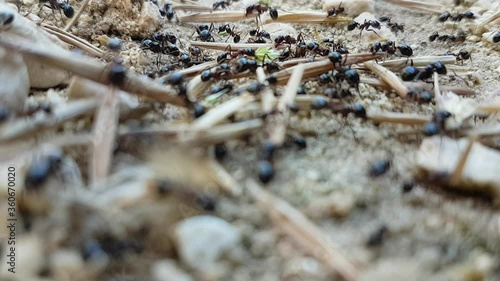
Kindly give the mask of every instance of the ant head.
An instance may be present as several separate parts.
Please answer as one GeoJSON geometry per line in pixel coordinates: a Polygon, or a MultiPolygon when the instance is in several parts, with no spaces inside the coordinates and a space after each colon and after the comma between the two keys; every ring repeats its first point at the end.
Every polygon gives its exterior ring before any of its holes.
{"type": "Polygon", "coordinates": [[[401,75],[401,77],[403,81],[410,81],[416,78],[419,73],[419,70],[416,68],[412,66],[407,66],[402,70],[401,75]]]}
{"type": "Polygon", "coordinates": [[[14,20],[14,14],[10,12],[6,11],[2,12],[0,12],[0,28],[9,28],[14,20]]]}
{"type": "Polygon", "coordinates": [[[447,72],[447,70],[445,66],[442,62],[438,61],[432,64],[432,65],[435,70],[438,74],[446,74],[447,72]]]}
{"type": "Polygon", "coordinates": [[[360,24],[355,21],[351,21],[348,25],[348,27],[347,27],[349,31],[351,31],[355,29],[355,28],[359,26],[359,25],[360,24]]]}

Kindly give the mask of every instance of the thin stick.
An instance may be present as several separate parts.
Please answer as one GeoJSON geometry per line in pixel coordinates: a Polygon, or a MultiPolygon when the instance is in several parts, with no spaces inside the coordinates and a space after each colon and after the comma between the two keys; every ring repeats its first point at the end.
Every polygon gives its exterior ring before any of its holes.
{"type": "Polygon", "coordinates": [[[495,103],[484,104],[480,104],[476,106],[476,111],[487,113],[496,113],[500,112],[500,102],[493,102],[495,103]]]}
{"type": "Polygon", "coordinates": [[[264,18],[263,22],[267,24],[267,23],[278,22],[284,23],[307,24],[331,24],[347,22],[353,21],[351,17],[326,17],[326,13],[322,12],[308,11],[310,12],[295,11],[297,12],[280,12],[279,17],[275,20],[270,17],[267,14],[264,18]]]}
{"type": "Polygon", "coordinates": [[[227,141],[232,139],[236,139],[247,135],[256,130],[261,128],[264,122],[260,119],[253,119],[240,122],[220,125],[212,128],[208,130],[196,130],[191,133],[185,132],[179,135],[178,136],[176,142],[183,145],[190,146],[204,146],[211,145],[227,141]]]}
{"type": "Polygon", "coordinates": [[[97,107],[98,103],[98,99],[85,99],[66,103],[64,106],[56,107],[52,113],[41,118],[39,116],[35,116],[32,118],[21,118],[8,123],[1,127],[0,128],[0,142],[8,142],[17,140],[21,138],[33,135],[58,126],[69,120],[93,112],[97,107]]]}
{"type": "MultiPolygon", "coordinates": [[[[261,98],[262,110],[264,114],[271,113],[275,105],[276,101],[273,91],[270,87],[266,87],[262,92],[261,94],[261,98]]],[[[256,72],[257,76],[257,79],[259,83],[265,83],[266,81],[266,76],[263,68],[262,67],[258,67],[256,72]]]]}
{"type": "Polygon", "coordinates": [[[230,175],[224,167],[214,160],[209,160],[209,166],[211,170],[210,176],[216,181],[222,190],[233,196],[240,196],[242,193],[242,188],[238,182],[230,175]]]}
{"type": "MultiPolygon", "coordinates": [[[[425,66],[434,62],[439,61],[443,63],[444,64],[455,64],[456,62],[456,57],[454,56],[424,56],[422,57],[417,57],[411,58],[412,62],[413,62],[413,66],[425,66]]],[[[393,67],[401,67],[407,65],[408,61],[407,57],[401,59],[388,60],[378,63],[381,65],[392,70],[393,67]]]]}
{"type": "Polygon", "coordinates": [[[381,66],[374,62],[370,61],[369,62],[365,62],[364,65],[388,84],[396,91],[400,97],[405,98],[409,91],[407,87],[404,85],[402,80],[395,74],[391,71],[382,66],[381,66]]]}
{"type": "Polygon", "coordinates": [[[270,134],[270,138],[271,142],[278,146],[282,146],[285,140],[287,127],[288,127],[290,111],[289,108],[293,104],[295,97],[297,93],[297,89],[301,84],[305,66],[302,64],[295,67],[295,68],[289,80],[284,93],[279,100],[277,105],[278,113],[275,120],[271,125],[269,129],[271,129],[270,134]]]}
{"type": "MultiPolygon", "coordinates": [[[[0,45],[15,52],[21,52],[25,57],[58,68],[63,69],[99,83],[109,85],[109,67],[105,64],[92,58],[84,56],[78,56],[68,51],[53,51],[48,49],[44,49],[30,43],[30,41],[19,39],[14,44],[0,37],[0,45]]],[[[180,106],[187,106],[186,101],[182,98],[174,95],[174,90],[170,87],[156,83],[154,80],[129,72],[121,89],[127,92],[139,95],[160,101],[180,106]]]]}
{"type": "Polygon", "coordinates": [[[436,104],[438,108],[442,108],[443,104],[442,103],[442,95],[439,86],[439,76],[437,72],[434,72],[434,88],[435,98],[436,104]]]}
{"type": "Polygon", "coordinates": [[[92,154],[89,162],[90,166],[90,182],[95,183],[104,179],[107,177],[111,166],[113,151],[113,147],[116,137],[119,113],[119,99],[114,86],[111,86],[108,93],[98,111],[94,123],[94,138],[92,154]]]}
{"type": "Polygon", "coordinates": [[[199,12],[209,12],[213,11],[213,8],[208,6],[202,6],[198,4],[176,4],[172,5],[172,10],[176,11],[180,11],[199,12]]]}
{"type": "MultiPolygon", "coordinates": [[[[448,86],[442,86],[441,88],[446,92],[450,91],[458,95],[467,96],[475,95],[477,93],[472,89],[462,87],[448,86]]],[[[375,87],[387,89],[391,89],[391,87],[385,82],[381,80],[373,78],[361,77],[359,82],[365,84],[375,87]]],[[[403,82],[404,85],[409,89],[425,90],[433,92],[433,85],[428,83],[422,82],[403,82]]]]}
{"type": "Polygon", "coordinates": [[[500,18],[500,11],[497,11],[481,22],[473,29],[474,34],[478,35],[482,33],[485,29],[485,26],[489,23],[497,19],[498,18],[500,18]]]}
{"type": "Polygon", "coordinates": [[[465,151],[462,152],[456,167],[452,175],[451,176],[450,183],[452,186],[456,186],[460,183],[464,168],[467,162],[472,147],[474,143],[474,139],[469,139],[466,146],[465,151]]]}
{"type": "Polygon", "coordinates": [[[221,122],[229,116],[233,114],[241,108],[246,105],[254,101],[254,97],[249,95],[243,95],[233,98],[226,102],[221,104],[207,112],[207,113],[195,120],[192,125],[192,128],[199,130],[203,129],[207,129],[221,122]]]}
{"type": "Polygon", "coordinates": [[[217,23],[236,22],[240,22],[246,20],[255,20],[256,18],[254,14],[248,15],[250,16],[245,16],[245,12],[241,11],[214,11],[216,12],[204,13],[199,13],[178,17],[179,22],[183,22],[188,23],[186,22],[199,23],[217,23]]]}
{"type": "Polygon", "coordinates": [[[89,43],[89,42],[60,29],[57,27],[41,23],[41,26],[48,32],[55,35],[60,39],[65,42],[83,50],[94,56],[101,58],[104,56],[104,52],[98,48],[89,43]]]}
{"type": "Polygon", "coordinates": [[[376,113],[378,114],[370,113],[367,114],[367,118],[375,123],[394,123],[408,125],[424,125],[432,120],[432,116],[429,116],[414,114],[397,113],[391,112],[386,112],[382,113],[376,113]]]}
{"type": "Polygon", "coordinates": [[[67,25],[65,26],[63,30],[67,32],[78,20],[81,15],[89,4],[91,0],[85,0],[80,7],[80,8],[77,13],[67,25]]]}
{"type": "Polygon", "coordinates": [[[327,242],[327,238],[320,228],[312,222],[300,211],[282,199],[277,197],[266,191],[253,180],[247,180],[246,189],[256,202],[258,207],[264,212],[269,215],[274,223],[282,228],[287,235],[300,245],[310,254],[314,255],[318,260],[343,277],[346,281],[355,281],[359,280],[359,270],[347,259],[346,254],[342,251],[340,246],[331,241],[327,242]]]}
{"type": "Polygon", "coordinates": [[[419,10],[429,12],[440,13],[444,11],[445,7],[441,5],[428,3],[421,2],[408,0],[385,0],[388,2],[395,5],[401,6],[406,8],[419,10]]]}
{"type": "Polygon", "coordinates": [[[244,49],[249,48],[253,49],[257,49],[262,47],[266,47],[273,48],[274,46],[273,44],[269,44],[247,43],[241,43],[219,42],[208,42],[194,41],[190,41],[190,44],[197,47],[207,49],[224,51],[230,48],[232,51],[244,49]]]}
{"type": "MultiPolygon", "coordinates": [[[[303,79],[314,77],[337,68],[341,66],[338,64],[334,65],[327,59],[323,59],[315,62],[300,64],[304,66],[304,70],[303,79]]],[[[361,53],[359,54],[349,54],[346,59],[344,65],[349,65],[363,62],[375,59],[379,59],[386,55],[386,53],[378,53],[374,54],[370,53],[361,53]]],[[[284,84],[288,79],[295,68],[300,65],[295,65],[297,66],[290,67],[275,73],[274,74],[278,80],[278,84],[284,84]]]]}

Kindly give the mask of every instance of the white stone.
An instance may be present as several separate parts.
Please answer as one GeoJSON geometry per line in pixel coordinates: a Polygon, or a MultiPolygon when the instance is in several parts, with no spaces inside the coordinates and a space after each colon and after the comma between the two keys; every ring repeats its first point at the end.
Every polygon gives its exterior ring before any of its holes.
{"type": "Polygon", "coordinates": [[[50,256],[51,272],[52,270],[54,278],[58,281],[62,281],[71,279],[71,276],[81,276],[85,272],[84,266],[84,262],[79,252],[68,250],[59,250],[55,252],[50,256]]]}
{"type": "Polygon", "coordinates": [[[225,254],[238,247],[241,239],[241,233],[236,227],[219,218],[211,216],[196,216],[180,222],[175,226],[174,237],[177,249],[182,261],[189,266],[202,271],[209,270],[217,265],[217,261],[225,254]]]}
{"type": "Polygon", "coordinates": [[[2,262],[0,265],[0,280],[25,280],[37,276],[44,266],[45,260],[44,251],[41,238],[34,235],[19,236],[18,232],[15,250],[16,254],[15,269],[16,267],[15,275],[8,271],[9,266],[5,261],[4,257],[8,254],[7,250],[9,249],[5,243],[2,254],[2,262]]]}
{"type": "Polygon", "coordinates": [[[331,8],[338,8],[340,4],[345,10],[345,13],[350,16],[355,16],[359,15],[364,12],[374,13],[374,0],[325,0],[323,4],[323,11],[327,12],[331,8]]]}
{"type": "Polygon", "coordinates": [[[194,279],[181,269],[180,269],[174,260],[164,259],[166,260],[161,260],[156,262],[152,265],[151,272],[152,277],[156,281],[191,281],[194,279]]]}
{"type": "Polygon", "coordinates": [[[270,35],[273,40],[277,37],[281,35],[285,36],[289,35],[295,38],[299,35],[296,29],[292,26],[288,24],[280,23],[274,22],[276,23],[271,23],[263,25],[262,29],[267,31],[270,35]]]}
{"type": "MultiPolygon", "coordinates": [[[[47,33],[41,27],[20,15],[8,5],[0,2],[0,12],[5,13],[14,13],[14,19],[11,25],[0,27],[0,32],[2,39],[12,43],[18,43],[20,39],[30,41],[33,46],[38,46],[38,47],[55,51],[66,49],[65,45],[56,37],[47,33]]],[[[27,67],[29,75],[30,86],[38,88],[47,88],[56,86],[62,83],[70,77],[69,73],[48,66],[31,59],[23,60],[27,67]]],[[[9,55],[15,55],[10,51],[8,51],[9,55]]]]}

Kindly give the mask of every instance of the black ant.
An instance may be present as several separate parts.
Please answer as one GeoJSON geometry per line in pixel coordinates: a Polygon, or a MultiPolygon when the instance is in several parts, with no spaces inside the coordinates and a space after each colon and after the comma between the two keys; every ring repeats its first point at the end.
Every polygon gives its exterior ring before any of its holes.
{"type": "Polygon", "coordinates": [[[275,45],[276,47],[281,44],[287,44],[291,46],[292,45],[297,43],[297,40],[293,37],[289,35],[287,35],[285,36],[281,35],[275,38],[275,45]]]}
{"type": "Polygon", "coordinates": [[[452,55],[456,57],[457,62],[460,61],[461,61],[463,65],[463,62],[466,60],[471,59],[471,55],[467,50],[463,49],[462,49],[456,54],[454,53],[449,51],[444,54],[445,55],[452,55]]]}
{"type": "Polygon", "coordinates": [[[234,32],[234,25],[232,29],[229,24],[225,24],[227,25],[220,26],[219,29],[219,34],[225,32],[231,36],[233,37],[233,42],[235,43],[239,43],[241,38],[240,35],[234,32]]]}
{"type": "Polygon", "coordinates": [[[351,87],[355,87],[359,92],[358,88],[360,81],[360,77],[357,71],[348,67],[343,66],[339,68],[333,77],[337,82],[346,81],[351,87]]]}
{"type": "Polygon", "coordinates": [[[207,25],[201,25],[196,27],[196,31],[198,35],[196,38],[203,42],[215,42],[215,40],[212,35],[211,32],[212,32],[214,28],[213,24],[211,24],[210,27],[207,25]]]}
{"type": "Polygon", "coordinates": [[[405,44],[397,46],[396,45],[393,41],[388,41],[386,42],[376,42],[370,47],[370,51],[374,54],[379,51],[387,52],[389,54],[395,54],[398,49],[402,56],[409,57],[413,55],[413,51],[411,47],[409,45],[405,44]]]}
{"type": "Polygon", "coordinates": [[[492,38],[493,43],[497,43],[500,42],[500,32],[497,32],[492,38]]]}
{"type": "Polygon", "coordinates": [[[445,66],[442,62],[437,61],[424,67],[424,69],[420,70],[412,66],[408,66],[403,69],[401,75],[402,80],[404,81],[408,81],[423,80],[431,78],[433,73],[436,72],[439,74],[446,74],[447,70],[445,66]]]}
{"type": "Polygon", "coordinates": [[[166,16],[169,21],[170,21],[174,18],[175,14],[175,13],[172,8],[172,3],[166,3],[163,8],[162,8],[159,10],[161,15],[164,16],[166,16]]]}
{"type": "Polygon", "coordinates": [[[428,91],[418,92],[417,90],[413,89],[408,92],[407,97],[410,100],[417,101],[421,104],[426,104],[432,102],[433,96],[428,91]]]}
{"type": "Polygon", "coordinates": [[[373,28],[378,29],[380,30],[381,26],[379,21],[373,20],[366,20],[366,18],[363,24],[361,24],[355,21],[351,21],[348,25],[348,30],[351,31],[357,28],[361,30],[360,34],[360,36],[363,30],[370,31],[374,32],[376,34],[380,37],[377,32],[372,29],[369,28],[373,28]]]}
{"type": "Polygon", "coordinates": [[[257,37],[255,39],[253,38],[249,39],[249,43],[267,43],[265,39],[267,39],[271,40],[271,36],[270,35],[267,31],[261,30],[261,31],[257,29],[252,29],[254,30],[250,30],[249,35],[253,37],[257,37]]]}
{"type": "Polygon", "coordinates": [[[434,114],[431,122],[425,124],[423,130],[423,134],[426,136],[433,136],[438,134],[443,133],[446,131],[446,123],[447,119],[451,117],[451,113],[445,110],[440,110],[434,114]]]}
{"type": "Polygon", "coordinates": [[[254,73],[257,69],[258,65],[256,61],[254,60],[250,60],[246,58],[242,57],[243,58],[239,58],[236,65],[236,72],[240,73],[249,70],[254,73]]]}
{"type": "Polygon", "coordinates": [[[69,0],[64,1],[52,0],[40,0],[40,3],[44,3],[48,2],[50,4],[45,6],[50,8],[53,11],[57,10],[61,11],[62,10],[64,14],[67,18],[72,18],[74,15],[74,11],[73,7],[69,4],[69,0]]]}
{"type": "Polygon", "coordinates": [[[461,42],[465,41],[465,32],[462,30],[458,30],[457,33],[457,35],[451,34],[443,34],[441,35],[437,32],[433,32],[429,37],[429,41],[432,42],[436,41],[449,42],[461,42]]]}
{"type": "Polygon", "coordinates": [[[278,16],[278,12],[277,9],[268,6],[263,4],[256,4],[248,6],[245,10],[245,15],[246,17],[253,14],[256,14],[256,20],[258,25],[259,21],[260,21],[262,26],[262,23],[260,17],[260,15],[264,13],[269,11],[270,16],[273,20],[277,20],[278,16]]]}
{"type": "Polygon", "coordinates": [[[222,9],[227,9],[227,7],[231,5],[232,1],[233,0],[219,0],[221,1],[216,1],[213,5],[213,10],[222,9]]]}
{"type": "Polygon", "coordinates": [[[329,49],[324,48],[320,46],[317,42],[309,42],[306,47],[308,51],[310,51],[321,56],[326,56],[330,53],[329,49]]]}
{"type": "Polygon", "coordinates": [[[439,16],[438,21],[443,22],[447,21],[449,19],[452,21],[456,22],[460,21],[465,18],[466,19],[474,19],[475,17],[474,13],[470,11],[467,11],[462,13],[458,13],[455,15],[451,15],[449,12],[445,11],[439,16]]]}
{"type": "Polygon", "coordinates": [[[277,63],[273,62],[265,62],[263,66],[266,72],[271,74],[279,71],[280,70],[280,66],[277,63]]]}
{"type": "Polygon", "coordinates": [[[356,104],[338,105],[334,105],[330,108],[334,114],[339,114],[345,117],[350,114],[354,114],[354,116],[362,119],[366,119],[367,118],[367,114],[365,109],[361,104],[357,103],[356,104]]]}
{"type": "Polygon", "coordinates": [[[332,51],[335,51],[341,54],[349,54],[349,51],[343,45],[341,41],[335,43],[333,39],[326,38],[322,40],[325,45],[329,47],[331,47],[332,51]]]}
{"type": "Polygon", "coordinates": [[[379,18],[380,23],[381,22],[386,22],[386,24],[391,30],[393,32],[397,34],[400,30],[400,32],[404,32],[404,26],[405,25],[392,22],[390,17],[384,16],[383,16],[379,18]]]}
{"type": "Polygon", "coordinates": [[[340,6],[342,5],[342,3],[341,1],[339,5],[337,8],[331,7],[333,8],[328,9],[327,13],[327,17],[332,17],[336,16],[340,14],[344,14],[345,10],[345,8],[340,6]]]}

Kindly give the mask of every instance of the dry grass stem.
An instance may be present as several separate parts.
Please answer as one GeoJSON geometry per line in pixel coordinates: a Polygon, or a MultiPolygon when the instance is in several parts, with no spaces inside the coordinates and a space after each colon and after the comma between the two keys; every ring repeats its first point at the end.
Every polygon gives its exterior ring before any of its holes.
{"type": "Polygon", "coordinates": [[[446,9],[443,5],[427,3],[423,2],[407,0],[385,0],[389,3],[404,7],[406,8],[419,10],[429,12],[437,13],[441,13],[446,9]]]}
{"type": "MultiPolygon", "coordinates": [[[[303,79],[314,77],[326,72],[330,71],[335,68],[339,67],[339,65],[333,65],[328,59],[324,59],[315,62],[300,64],[304,66],[304,70],[303,79]]],[[[375,54],[369,53],[361,53],[359,54],[349,54],[346,59],[344,65],[349,65],[363,62],[371,60],[376,59],[382,58],[386,53],[379,53],[375,54]]],[[[297,66],[290,67],[273,74],[277,77],[279,84],[284,84],[288,79],[295,68],[300,65],[295,65],[297,66]]]]}
{"type": "Polygon", "coordinates": [[[492,114],[500,112],[500,102],[492,102],[494,103],[484,104],[480,104],[476,106],[476,110],[480,112],[488,113],[492,114]]]}
{"type": "Polygon", "coordinates": [[[94,56],[101,58],[104,56],[104,52],[98,48],[89,43],[89,42],[63,30],[62,30],[57,27],[41,23],[41,25],[44,29],[46,31],[56,36],[63,41],[76,47],[94,56]]]}
{"type": "Polygon", "coordinates": [[[210,12],[214,9],[212,7],[204,6],[196,4],[174,4],[176,5],[172,5],[172,10],[177,11],[200,12],[210,12]]]}
{"type": "Polygon", "coordinates": [[[405,98],[408,93],[408,89],[404,84],[402,80],[396,74],[382,66],[374,62],[370,61],[364,63],[365,66],[378,76],[384,81],[391,86],[391,88],[395,90],[398,95],[403,98],[405,98]]]}
{"type": "Polygon", "coordinates": [[[230,175],[224,167],[214,160],[210,160],[208,164],[211,171],[210,175],[218,184],[221,189],[232,196],[240,196],[242,193],[242,188],[238,182],[230,175]]]}
{"type": "Polygon", "coordinates": [[[40,133],[47,129],[54,128],[69,120],[93,112],[97,107],[98,103],[98,99],[86,99],[72,102],[69,102],[62,106],[56,107],[50,115],[42,115],[44,116],[37,115],[31,118],[23,118],[7,123],[0,128],[0,142],[7,142],[17,140],[17,139],[33,135],[40,133]]]}
{"type": "Polygon", "coordinates": [[[500,18],[500,11],[497,11],[481,22],[474,28],[473,29],[474,34],[478,35],[482,34],[485,30],[485,26],[491,22],[499,18],[500,18]]]}
{"type": "Polygon", "coordinates": [[[61,147],[84,146],[90,146],[92,142],[93,136],[87,133],[80,133],[78,134],[65,134],[53,136],[43,140],[37,139],[31,139],[19,141],[19,142],[3,144],[0,145],[0,161],[6,161],[12,158],[17,157],[22,154],[32,155],[34,151],[38,150],[39,147],[48,145],[52,146],[61,147]]]}
{"type": "Polygon", "coordinates": [[[433,76],[434,80],[434,94],[436,105],[438,108],[442,108],[443,104],[442,105],[443,100],[441,99],[443,99],[439,86],[439,74],[436,72],[435,71],[433,76]]]}
{"type": "Polygon", "coordinates": [[[474,139],[469,139],[466,146],[464,151],[462,151],[456,167],[450,178],[450,184],[454,186],[460,185],[459,184],[462,177],[464,168],[467,162],[467,160],[470,154],[471,149],[474,143],[474,139]]]}
{"type": "Polygon", "coordinates": [[[198,100],[201,96],[205,90],[213,84],[213,79],[212,79],[208,81],[202,81],[201,79],[201,75],[197,75],[190,80],[187,85],[187,89],[188,97],[193,100],[198,100]]]}
{"type": "Polygon", "coordinates": [[[285,201],[275,196],[261,188],[257,183],[252,180],[248,180],[246,184],[246,188],[263,212],[269,215],[273,222],[278,226],[293,240],[305,249],[308,254],[313,255],[321,262],[348,281],[354,281],[359,280],[359,271],[347,258],[345,253],[341,250],[340,246],[329,240],[323,232],[301,212],[285,201]]]}
{"type": "Polygon", "coordinates": [[[236,22],[240,22],[246,20],[254,20],[256,19],[255,15],[245,16],[245,11],[215,11],[217,12],[203,13],[199,13],[183,16],[178,18],[179,22],[189,23],[187,22],[196,23],[219,23],[236,22]]]}
{"type": "Polygon", "coordinates": [[[246,105],[254,101],[255,99],[252,95],[243,95],[233,98],[219,105],[212,109],[202,116],[195,120],[192,124],[192,129],[199,130],[208,129],[213,126],[220,123],[246,105]]]}
{"type": "Polygon", "coordinates": [[[210,130],[197,130],[185,131],[178,135],[176,142],[183,145],[190,146],[204,146],[211,145],[227,141],[233,139],[237,139],[247,135],[263,126],[263,121],[260,119],[253,119],[239,122],[220,125],[209,129],[210,130]]]}
{"type": "Polygon", "coordinates": [[[227,50],[237,51],[237,50],[249,48],[256,49],[263,47],[267,47],[272,48],[275,46],[273,44],[269,44],[247,43],[242,43],[220,42],[208,42],[194,41],[190,41],[190,44],[197,47],[207,49],[224,51],[227,50]]]}
{"type": "MultiPolygon", "coordinates": [[[[434,62],[439,61],[445,64],[456,64],[456,56],[425,56],[423,57],[418,57],[410,58],[413,63],[413,66],[417,67],[420,66],[425,66],[434,62]]],[[[383,66],[392,70],[405,67],[405,66],[409,65],[409,60],[405,58],[400,59],[388,60],[380,62],[379,61],[379,65],[383,66]]]]}
{"type": "Polygon", "coordinates": [[[423,125],[428,122],[432,121],[432,116],[428,116],[415,114],[397,113],[385,112],[383,113],[368,113],[368,119],[375,123],[392,123],[408,125],[423,125]]]}
{"type": "Polygon", "coordinates": [[[94,128],[93,132],[94,136],[93,148],[91,158],[89,162],[90,176],[90,182],[93,183],[103,180],[107,177],[112,163],[113,148],[117,133],[119,114],[119,98],[115,87],[111,86],[107,95],[99,108],[94,121],[94,128]]]}
{"type": "MultiPolygon", "coordinates": [[[[182,75],[185,77],[190,77],[195,75],[198,74],[203,71],[211,68],[218,65],[216,61],[209,61],[200,64],[194,65],[188,68],[178,70],[175,72],[182,75]]],[[[159,78],[160,81],[164,79],[170,75],[170,73],[159,78]]]]}
{"type": "Polygon", "coordinates": [[[66,26],[64,27],[64,31],[68,31],[70,30],[72,26],[74,26],[79,19],[82,14],[85,10],[86,8],[89,4],[91,0],[85,0],[80,7],[77,13],[76,14],[66,26]]]}
{"type": "MultiPolygon", "coordinates": [[[[445,91],[449,91],[453,92],[458,95],[465,96],[469,96],[474,95],[477,93],[472,89],[462,87],[448,86],[442,86],[441,88],[445,91]]],[[[374,87],[386,89],[391,89],[391,87],[385,82],[381,80],[373,78],[361,77],[360,79],[360,83],[366,84],[374,87]]],[[[433,93],[433,85],[428,83],[422,82],[403,82],[404,85],[409,89],[425,90],[429,91],[433,93]]]]}
{"type": "MultiPolygon", "coordinates": [[[[273,91],[270,87],[266,87],[261,93],[261,99],[262,109],[263,113],[270,113],[273,109],[276,103],[276,99],[274,95],[273,91]]],[[[257,79],[259,83],[265,83],[266,81],[266,75],[263,68],[262,67],[258,67],[256,72],[257,76],[257,79]]]]}
{"type": "Polygon", "coordinates": [[[304,12],[298,11],[296,12],[281,12],[278,19],[274,20],[267,15],[263,20],[264,23],[280,22],[283,23],[308,24],[331,24],[347,22],[353,21],[351,17],[327,17],[327,14],[324,12],[314,12],[316,11],[304,12]]]}
{"type": "MultiPolygon", "coordinates": [[[[109,67],[105,64],[89,57],[74,54],[69,51],[59,51],[55,52],[51,50],[41,48],[37,45],[30,44],[28,41],[21,39],[14,44],[0,38],[0,45],[11,50],[22,53],[24,57],[58,68],[66,70],[75,74],[102,84],[109,84],[109,67]]],[[[162,85],[147,77],[128,72],[124,84],[121,89],[127,92],[150,98],[154,100],[169,103],[180,106],[186,106],[186,101],[182,98],[174,95],[174,91],[170,86],[162,85]]]]}
{"type": "Polygon", "coordinates": [[[285,140],[287,127],[288,127],[290,111],[289,108],[294,102],[295,97],[297,93],[298,88],[302,82],[302,77],[304,73],[305,64],[301,64],[296,66],[287,84],[285,91],[279,100],[277,106],[278,111],[273,121],[268,128],[269,133],[271,142],[278,146],[282,146],[285,140]]]}

